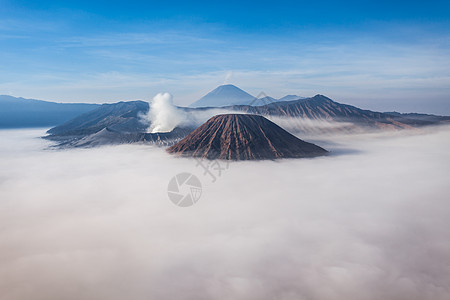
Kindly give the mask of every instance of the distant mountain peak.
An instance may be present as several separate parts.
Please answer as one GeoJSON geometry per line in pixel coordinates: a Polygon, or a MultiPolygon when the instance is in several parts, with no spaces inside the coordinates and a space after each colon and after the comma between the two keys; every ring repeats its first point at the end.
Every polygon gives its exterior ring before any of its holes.
{"type": "Polygon", "coordinates": [[[190,107],[220,107],[232,105],[243,105],[248,104],[256,98],[243,90],[236,86],[231,84],[225,84],[227,85],[222,85],[213,90],[195,102],[190,105],[190,107]]]}
{"type": "Polygon", "coordinates": [[[232,88],[241,89],[235,85],[231,84],[222,84],[224,85],[220,85],[217,89],[222,88],[232,88]]]}
{"type": "Polygon", "coordinates": [[[278,101],[290,101],[302,99],[304,99],[307,97],[304,97],[296,95],[287,95],[283,97],[278,99],[278,101]]]}

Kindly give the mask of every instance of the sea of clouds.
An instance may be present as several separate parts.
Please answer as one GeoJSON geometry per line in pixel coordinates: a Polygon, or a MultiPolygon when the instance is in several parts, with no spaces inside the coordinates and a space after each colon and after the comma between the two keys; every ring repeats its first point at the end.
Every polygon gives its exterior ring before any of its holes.
{"type": "Polygon", "coordinates": [[[45,130],[0,130],[0,300],[157,299],[313,299],[330,300],[349,299],[450,300],[450,127],[396,133],[331,136],[315,142],[331,151],[331,156],[309,159],[230,163],[214,181],[194,160],[172,157],[161,148],[142,145],[124,145],[89,149],[57,150],[49,148],[49,142],[38,138],[45,130]],[[185,208],[176,207],[168,198],[167,185],[172,176],[182,172],[191,172],[202,181],[203,192],[198,204],[185,208]]]}

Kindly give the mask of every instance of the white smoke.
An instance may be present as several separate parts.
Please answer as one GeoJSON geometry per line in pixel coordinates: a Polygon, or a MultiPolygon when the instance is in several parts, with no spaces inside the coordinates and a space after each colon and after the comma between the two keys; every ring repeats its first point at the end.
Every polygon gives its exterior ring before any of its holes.
{"type": "Polygon", "coordinates": [[[154,97],[150,103],[150,108],[146,119],[150,122],[150,126],[148,132],[152,133],[165,132],[169,132],[179,125],[186,121],[186,117],[184,113],[177,108],[173,103],[173,99],[172,95],[166,92],[167,93],[159,93],[154,97]]]}
{"type": "Polygon", "coordinates": [[[239,112],[218,108],[214,108],[202,110],[185,111],[174,105],[173,101],[173,97],[170,93],[164,92],[166,93],[158,93],[149,103],[149,110],[147,114],[140,116],[142,122],[149,125],[147,132],[152,133],[157,133],[170,132],[177,127],[198,127],[212,117],[219,114],[232,113],[241,113],[239,112]]]}
{"type": "Polygon", "coordinates": [[[228,84],[230,79],[231,79],[231,78],[233,74],[233,73],[232,71],[228,71],[225,76],[225,78],[223,84],[228,84]]]}

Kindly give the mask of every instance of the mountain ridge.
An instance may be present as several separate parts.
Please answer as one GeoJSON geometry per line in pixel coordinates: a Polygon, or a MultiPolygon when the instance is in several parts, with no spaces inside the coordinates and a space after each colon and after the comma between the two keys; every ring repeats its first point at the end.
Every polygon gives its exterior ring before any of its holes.
{"type": "MultiPolygon", "coordinates": [[[[347,133],[363,132],[367,130],[398,130],[450,123],[450,117],[421,114],[384,113],[365,110],[349,105],[336,102],[322,95],[317,95],[310,98],[280,102],[276,102],[260,106],[238,105],[219,108],[197,108],[177,107],[185,114],[189,116],[205,116],[199,119],[201,125],[209,117],[222,113],[240,113],[261,115],[267,117],[293,132],[304,135],[333,134],[338,132],[347,133]],[[316,121],[334,124],[331,127],[327,125],[323,128],[317,126],[309,121],[316,121]],[[296,122],[303,123],[299,126],[296,122]]],[[[77,141],[107,128],[116,135],[121,134],[128,136],[123,140],[136,141],[130,134],[145,133],[150,124],[144,123],[140,117],[148,112],[149,103],[141,101],[130,101],[102,105],[95,109],[53,128],[48,131],[48,138],[62,144],[71,144],[70,141],[77,141]]],[[[181,132],[164,135],[165,140],[175,139],[194,130],[199,125],[191,124],[181,132]]],[[[122,139],[114,137],[111,141],[111,144],[122,139]]],[[[79,142],[73,142],[74,147],[83,146],[79,142]]]]}
{"type": "Polygon", "coordinates": [[[79,115],[92,110],[99,106],[98,104],[82,103],[62,103],[18,97],[14,97],[9,95],[0,95],[0,128],[17,128],[54,126],[74,118],[79,115]]]}
{"type": "Polygon", "coordinates": [[[91,134],[95,133],[107,127],[113,130],[117,130],[127,132],[145,131],[145,129],[149,126],[139,121],[139,114],[148,111],[149,107],[148,103],[143,101],[138,100],[136,101],[123,101],[111,104],[103,104],[96,109],[83,114],[58,126],[51,128],[46,132],[53,135],[68,135],[91,134]]]}
{"type": "Polygon", "coordinates": [[[324,120],[353,123],[363,127],[392,128],[390,129],[401,128],[410,128],[416,126],[420,126],[431,125],[436,122],[450,120],[450,118],[430,115],[436,117],[432,120],[423,118],[414,118],[413,114],[397,115],[362,109],[351,105],[338,103],[323,95],[318,94],[310,98],[288,101],[271,103],[267,105],[259,106],[253,106],[239,105],[231,106],[230,109],[247,113],[271,116],[288,117],[301,118],[313,120],[324,120]]]}

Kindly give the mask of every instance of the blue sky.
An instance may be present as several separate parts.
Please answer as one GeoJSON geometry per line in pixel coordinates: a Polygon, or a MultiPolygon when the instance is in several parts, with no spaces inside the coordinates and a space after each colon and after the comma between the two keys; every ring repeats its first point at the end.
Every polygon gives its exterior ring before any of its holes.
{"type": "Polygon", "coordinates": [[[223,1],[217,2],[89,1],[0,1],[0,94],[67,102],[113,102],[121,100],[141,99],[148,100],[158,92],[167,91],[173,94],[176,104],[187,105],[218,85],[225,83],[235,84],[255,95],[262,91],[271,96],[280,97],[286,94],[309,96],[320,93],[341,102],[379,110],[417,111],[450,114],[450,4],[446,1],[332,1],[263,1],[253,2],[223,1]]]}

